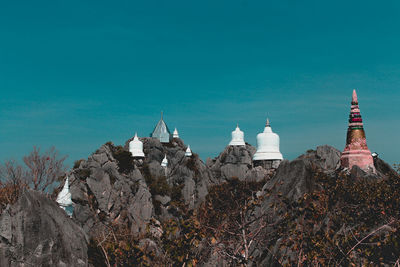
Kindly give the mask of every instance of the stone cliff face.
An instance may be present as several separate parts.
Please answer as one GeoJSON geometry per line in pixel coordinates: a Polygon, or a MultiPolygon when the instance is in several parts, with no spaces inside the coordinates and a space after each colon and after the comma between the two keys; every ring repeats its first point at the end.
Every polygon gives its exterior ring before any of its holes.
{"type": "Polygon", "coordinates": [[[2,213],[0,219],[0,266],[4,267],[11,266],[87,266],[88,262],[87,253],[87,237],[79,226],[68,217],[64,211],[55,202],[38,192],[29,190],[25,190],[19,198],[18,202],[13,205],[7,207],[2,213]]]}
{"type": "MultiPolygon", "coordinates": [[[[303,222],[308,215],[303,213],[317,214],[322,208],[315,208],[332,194],[340,194],[336,191],[325,193],[338,187],[343,191],[349,186],[346,181],[354,181],[361,184],[372,183],[371,187],[377,186],[376,181],[392,180],[397,174],[390,166],[378,158],[374,159],[377,174],[366,173],[356,166],[346,174],[340,168],[340,152],[331,146],[320,146],[291,161],[283,160],[277,170],[267,170],[260,166],[255,167],[251,159],[256,149],[250,145],[242,146],[227,146],[220,155],[204,164],[195,153],[190,157],[185,156],[186,147],[181,139],[173,139],[169,144],[162,144],[154,138],[141,138],[146,157],[142,159],[133,159],[128,151],[129,139],[123,148],[107,142],[85,160],[77,161],[69,176],[74,212],[73,218],[68,218],[65,213],[56,203],[36,192],[25,190],[17,203],[4,209],[0,218],[0,266],[19,266],[23,262],[47,266],[88,266],[88,241],[94,239],[106,230],[120,224],[129,230],[126,234],[134,236],[136,246],[130,248],[142,251],[133,258],[146,254],[147,264],[182,264],[194,259],[198,266],[225,266],[243,264],[250,266],[275,266],[294,263],[299,257],[297,245],[289,245],[287,240],[296,240],[298,230],[290,228],[300,224],[313,239],[316,229],[323,229],[334,220],[338,220],[331,211],[342,212],[341,205],[348,200],[340,197],[330,199],[331,207],[325,206],[325,213],[315,223],[317,228],[308,229],[303,222]],[[233,231],[240,229],[240,235],[230,235],[213,227],[209,228],[201,222],[217,222],[233,231]],[[224,200],[231,198],[234,203],[228,203],[229,214],[224,214],[224,200]],[[309,195],[318,200],[311,207],[305,206],[309,195]],[[160,164],[166,154],[169,163],[167,168],[162,168],[160,164]],[[213,214],[213,218],[202,218],[197,215],[213,214]],[[242,229],[248,234],[247,239],[242,240],[242,229]],[[245,221],[243,229],[238,223],[245,221]],[[222,208],[220,217],[218,212],[222,208]]],[[[352,229],[357,225],[345,225],[335,236],[352,229]]],[[[103,257],[103,251],[89,257],[103,257]]],[[[96,243],[94,249],[100,249],[96,243]]]]}
{"type": "Polygon", "coordinates": [[[252,158],[256,150],[252,145],[246,144],[246,146],[227,146],[221,154],[214,159],[207,159],[206,165],[211,171],[215,181],[220,183],[233,178],[237,178],[242,181],[247,180],[256,181],[260,181],[264,179],[273,172],[265,169],[261,167],[254,167],[253,164],[252,158]]]}
{"type": "MultiPolygon", "coordinates": [[[[340,152],[335,148],[325,145],[312,150],[292,161],[283,161],[272,178],[266,182],[261,193],[263,201],[260,206],[253,209],[249,214],[249,219],[257,217],[268,218],[269,224],[265,229],[265,240],[269,238],[267,251],[261,247],[253,246],[251,250],[253,261],[249,262],[249,266],[279,266],[287,264],[299,263],[299,250],[306,250],[297,244],[293,247],[294,241],[307,236],[309,242],[314,238],[316,243],[328,242],[319,236],[320,231],[329,231],[331,241],[337,239],[338,244],[349,249],[357,242],[343,245],[343,239],[353,240],[352,231],[364,231],[364,236],[371,232],[382,223],[381,219],[377,220],[375,216],[387,215],[383,212],[372,211],[371,205],[377,205],[380,192],[376,197],[371,195],[379,191],[371,188],[380,186],[382,180],[398,177],[397,173],[387,164],[379,158],[375,159],[375,167],[378,174],[368,173],[355,166],[348,172],[343,172],[340,168],[340,152]],[[364,222],[365,215],[370,217],[368,223],[364,222]],[[367,209],[366,214],[362,215],[363,208],[367,209]],[[372,203],[366,204],[368,197],[372,203]],[[355,211],[349,211],[349,207],[353,207],[355,211]],[[306,227],[307,223],[311,224],[310,228],[306,227]],[[285,225],[284,227],[275,227],[278,225],[285,225]],[[331,204],[321,204],[325,201],[331,204]],[[334,226],[336,221],[339,225],[334,226]],[[354,215],[354,219],[349,219],[354,215]]],[[[366,254],[362,254],[360,249],[360,255],[355,256],[354,262],[368,262],[366,254]]],[[[331,259],[332,264],[353,262],[340,255],[338,261],[331,259]]],[[[391,227],[379,234],[390,235],[391,227]]],[[[260,222],[251,226],[255,229],[260,228],[260,222]]],[[[388,182],[388,186],[381,186],[390,191],[389,186],[394,182],[388,182]]],[[[325,243],[326,249],[334,251],[337,247],[330,248],[325,243]]],[[[366,253],[381,253],[378,248],[373,252],[366,253]]],[[[305,256],[304,262],[312,262],[305,256]]],[[[378,205],[384,205],[385,200],[378,205]]],[[[377,206],[373,209],[380,210],[377,206]]],[[[387,193],[381,193],[387,197],[387,193]]],[[[308,241],[302,241],[305,245],[308,241]]]]}
{"type": "Polygon", "coordinates": [[[85,231],[91,235],[91,231],[105,223],[123,223],[131,226],[132,233],[139,235],[146,233],[148,225],[151,219],[162,220],[174,217],[174,208],[170,206],[171,201],[183,203],[183,208],[193,209],[200,204],[208,193],[207,189],[212,181],[211,173],[195,153],[190,157],[185,157],[186,145],[179,139],[174,139],[170,144],[161,144],[157,139],[149,138],[141,138],[146,159],[132,159],[128,151],[129,139],[124,148],[116,147],[109,143],[104,145],[86,160],[82,160],[72,171],[70,175],[70,188],[73,200],[76,204],[74,214],[76,218],[82,225],[85,231]],[[169,162],[167,168],[161,167],[160,163],[166,154],[169,162]]]}

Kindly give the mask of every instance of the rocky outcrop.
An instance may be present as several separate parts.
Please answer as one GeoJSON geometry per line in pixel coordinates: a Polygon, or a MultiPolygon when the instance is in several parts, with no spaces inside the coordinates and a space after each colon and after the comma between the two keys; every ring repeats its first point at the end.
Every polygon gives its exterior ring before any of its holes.
{"type": "Polygon", "coordinates": [[[334,172],[340,165],[340,151],[328,145],[318,146],[316,150],[311,150],[292,161],[285,160],[281,163],[272,179],[271,179],[263,186],[263,191],[272,191],[279,192],[283,195],[292,200],[296,200],[305,194],[311,192],[316,189],[314,174],[319,171],[330,173],[334,172]]]}
{"type": "MultiPolygon", "coordinates": [[[[250,261],[250,266],[279,266],[287,264],[291,261],[298,261],[298,248],[283,246],[283,241],[294,237],[287,236],[284,232],[277,235],[278,231],[276,225],[284,224],[288,223],[286,216],[295,210],[300,200],[304,199],[304,195],[312,195],[313,192],[327,190],[317,178],[322,173],[332,186],[331,188],[335,188],[335,181],[343,180],[345,176],[348,181],[360,182],[360,184],[377,181],[390,175],[398,176],[395,171],[387,164],[378,158],[374,161],[377,174],[365,172],[357,166],[353,166],[352,170],[343,172],[340,166],[340,151],[332,147],[326,145],[317,147],[316,150],[311,150],[292,161],[283,161],[272,178],[266,182],[262,191],[257,194],[263,199],[260,206],[255,208],[248,213],[248,221],[259,217],[268,218],[268,222],[274,227],[265,227],[264,234],[270,238],[268,250],[255,246],[251,247],[251,255],[254,261],[250,261]]],[[[329,217],[335,217],[335,213],[330,214],[328,210],[328,212],[318,226],[314,225],[314,231],[324,227],[329,228],[331,223],[329,217]]],[[[296,225],[303,224],[304,217],[299,216],[305,210],[301,208],[294,213],[295,221],[290,222],[296,225]]],[[[348,232],[349,236],[353,226],[343,226],[341,231],[348,232]]],[[[254,230],[260,228],[260,224],[256,223],[252,227],[254,230]]],[[[334,199],[339,203],[344,199],[340,199],[334,199]]],[[[338,235],[344,234],[338,231],[338,235]]]]}
{"type": "Polygon", "coordinates": [[[227,146],[222,153],[214,159],[207,159],[206,165],[211,171],[215,181],[218,183],[220,183],[233,178],[237,178],[242,181],[247,180],[260,181],[269,176],[272,172],[261,167],[253,167],[253,163],[252,158],[256,150],[252,145],[246,144],[246,146],[227,146]]]}
{"type": "MultiPolygon", "coordinates": [[[[147,224],[149,222],[153,212],[152,196],[142,174],[134,162],[127,162],[128,166],[121,164],[114,156],[123,154],[124,151],[116,151],[113,145],[108,143],[104,145],[86,160],[82,160],[79,165],[70,174],[70,188],[73,202],[75,202],[74,216],[88,234],[92,235],[91,230],[95,230],[104,223],[118,222],[131,226],[132,233],[137,234],[145,233],[147,224]]],[[[124,161],[124,157],[119,160],[124,161]]]]}
{"type": "Polygon", "coordinates": [[[24,190],[16,204],[7,207],[2,213],[0,219],[0,266],[87,266],[88,262],[87,257],[87,239],[82,229],[70,218],[66,214],[56,203],[39,192],[30,190],[24,190]]]}
{"type": "Polygon", "coordinates": [[[145,155],[145,159],[133,159],[128,151],[128,146],[131,139],[127,141],[124,147],[117,147],[110,143],[105,144],[86,160],[81,160],[70,173],[70,188],[75,207],[74,216],[82,225],[85,231],[91,236],[93,232],[104,224],[119,223],[130,225],[132,233],[139,236],[147,233],[149,223],[152,218],[162,220],[174,217],[174,209],[171,209],[171,200],[190,210],[198,206],[205,198],[208,193],[208,187],[212,181],[211,173],[195,153],[190,157],[185,156],[186,147],[182,141],[176,138],[168,144],[163,144],[156,138],[141,138],[145,155]],[[166,154],[168,161],[168,167],[164,168],[159,165],[166,154]]]}
{"type": "Polygon", "coordinates": [[[179,187],[185,204],[190,210],[196,207],[203,201],[208,193],[208,187],[212,182],[212,177],[210,172],[195,152],[189,157],[185,157],[186,146],[181,139],[175,138],[168,144],[162,144],[158,139],[150,138],[143,138],[142,140],[144,144],[145,162],[149,167],[150,175],[157,177],[158,176],[165,176],[168,184],[174,188],[179,187]],[[168,166],[165,170],[160,164],[166,154],[168,161],[168,166]]]}

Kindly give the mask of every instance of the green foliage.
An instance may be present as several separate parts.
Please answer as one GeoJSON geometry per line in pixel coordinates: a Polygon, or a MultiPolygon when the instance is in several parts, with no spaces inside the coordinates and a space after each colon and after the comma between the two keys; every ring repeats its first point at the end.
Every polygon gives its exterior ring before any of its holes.
{"type": "Polygon", "coordinates": [[[118,146],[113,148],[113,156],[117,161],[120,173],[129,174],[130,172],[134,170],[135,167],[132,155],[131,154],[129,151],[124,150],[122,146],[118,146]]]}
{"type": "MultiPolygon", "coordinates": [[[[336,180],[321,173],[316,173],[314,178],[320,185],[321,189],[305,195],[295,203],[286,203],[286,213],[280,215],[283,219],[276,232],[284,238],[280,248],[283,253],[288,248],[302,253],[300,264],[308,265],[363,265],[367,263],[375,265],[382,263],[394,264],[400,253],[400,209],[400,177],[392,176],[385,180],[381,179],[356,179],[343,175],[336,180]],[[388,224],[384,231],[375,231],[385,224],[388,224]],[[364,238],[363,242],[358,242],[364,238]]],[[[298,264],[300,260],[287,257],[282,258],[292,264],[298,264]]],[[[280,197],[280,204],[284,204],[284,197],[280,197]]]]}
{"type": "MultiPolygon", "coordinates": [[[[257,191],[261,190],[264,182],[251,182],[241,181],[236,178],[234,178],[225,183],[214,186],[210,189],[205,201],[200,208],[198,214],[198,218],[201,224],[213,228],[224,227],[226,231],[233,230],[231,227],[235,227],[233,222],[241,221],[240,212],[256,205],[260,202],[255,195],[257,191]]],[[[205,229],[208,234],[216,234],[211,231],[205,229]]],[[[221,234],[225,232],[222,230],[221,234]]]]}
{"type": "MultiPolygon", "coordinates": [[[[262,189],[264,182],[253,182],[241,181],[236,178],[225,183],[214,186],[210,189],[205,201],[199,209],[197,216],[200,226],[201,233],[206,237],[208,242],[219,247],[218,244],[223,244],[224,250],[223,255],[231,255],[224,258],[231,265],[238,266],[246,263],[246,259],[242,256],[244,250],[250,239],[255,241],[258,234],[258,230],[252,228],[255,224],[265,220],[264,215],[257,218],[249,216],[252,210],[261,204],[261,198],[256,197],[256,192],[262,189]],[[247,238],[248,240],[243,239],[243,233],[247,238]]],[[[204,253],[210,255],[211,249],[204,253]]]]}
{"type": "Polygon", "coordinates": [[[88,168],[84,168],[82,169],[76,169],[75,172],[76,176],[81,180],[86,180],[91,174],[91,170],[88,168]]]}
{"type": "Polygon", "coordinates": [[[3,184],[0,180],[0,213],[1,215],[3,209],[8,205],[11,205],[15,203],[18,199],[23,189],[27,187],[28,186],[24,183],[20,181],[13,183],[9,181],[4,183],[3,184]]]}
{"type": "MultiPolygon", "coordinates": [[[[159,195],[163,196],[167,195],[171,197],[171,204],[178,206],[182,206],[183,201],[182,198],[182,191],[184,184],[176,185],[172,185],[168,184],[165,176],[154,177],[150,173],[148,165],[144,162],[142,169],[146,183],[150,190],[152,196],[159,195]]],[[[158,206],[161,204],[153,202],[153,204],[158,206]]]]}
{"type": "Polygon", "coordinates": [[[85,161],[84,159],[79,159],[81,160],[76,160],[74,163],[73,167],[74,169],[78,169],[79,168],[81,163],[85,161]]]}
{"type": "Polygon", "coordinates": [[[163,224],[164,233],[162,237],[163,247],[169,257],[172,266],[195,266],[198,258],[198,252],[197,247],[199,246],[200,242],[204,236],[201,232],[199,222],[195,218],[195,216],[191,216],[184,219],[176,220],[172,219],[167,221],[163,224]]]}
{"type": "Polygon", "coordinates": [[[130,229],[126,225],[117,224],[97,232],[94,238],[91,239],[88,248],[89,263],[95,266],[107,266],[107,264],[114,266],[152,266],[151,263],[156,263],[160,260],[155,257],[154,253],[146,253],[139,245],[138,239],[130,233],[130,229]]]}

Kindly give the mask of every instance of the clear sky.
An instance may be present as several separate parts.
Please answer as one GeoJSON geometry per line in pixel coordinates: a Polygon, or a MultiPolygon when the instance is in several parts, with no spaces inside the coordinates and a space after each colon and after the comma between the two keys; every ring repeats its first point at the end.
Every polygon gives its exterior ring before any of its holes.
{"type": "Polygon", "coordinates": [[[11,158],[19,159],[36,145],[45,149],[53,145],[63,154],[69,155],[69,166],[75,159],[86,158],[106,141],[122,144],[137,131],[139,136],[148,136],[159,119],[161,109],[170,130],[176,126],[185,142],[204,159],[218,155],[230,141],[230,135],[237,122],[245,134],[245,140],[255,146],[257,133],[262,132],[267,115],[273,128],[281,137],[281,151],[286,159],[293,159],[308,149],[327,144],[344,149],[352,89],[357,89],[369,147],[390,164],[399,162],[400,102],[400,1],[262,1],[252,0],[206,1],[151,1],[73,1],[69,0],[33,1],[0,1],[0,160],[11,158]]]}

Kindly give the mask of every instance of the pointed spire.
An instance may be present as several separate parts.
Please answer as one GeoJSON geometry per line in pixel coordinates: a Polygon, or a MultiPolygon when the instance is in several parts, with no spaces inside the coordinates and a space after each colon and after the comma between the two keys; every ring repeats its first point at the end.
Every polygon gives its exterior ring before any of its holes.
{"type": "Polygon", "coordinates": [[[179,134],[176,127],[175,128],[173,134],[173,138],[179,138],[179,134]]]}
{"type": "Polygon", "coordinates": [[[138,140],[137,132],[135,132],[134,140],[138,140]]]}
{"type": "Polygon", "coordinates": [[[161,111],[161,120],[163,120],[163,111],[161,111]]]}
{"type": "Polygon", "coordinates": [[[190,146],[189,144],[186,150],[185,155],[185,156],[189,157],[192,156],[192,152],[190,148],[190,146]]]}
{"type": "Polygon", "coordinates": [[[62,207],[66,207],[72,205],[73,203],[72,204],[71,194],[69,190],[69,180],[68,175],[64,184],[63,188],[58,195],[56,200],[58,204],[62,207]]]}
{"type": "Polygon", "coordinates": [[[69,178],[67,175],[66,181],[64,185],[63,189],[69,190],[69,178]]]}
{"type": "Polygon", "coordinates": [[[352,103],[358,104],[358,100],[356,91],[357,90],[353,89],[352,99],[352,103]]]}
{"type": "Polygon", "coordinates": [[[269,118],[267,118],[266,125],[266,127],[270,127],[270,123],[269,118]]]}
{"type": "Polygon", "coordinates": [[[351,169],[355,165],[366,171],[371,171],[375,172],[375,169],[372,156],[370,151],[367,145],[365,133],[363,126],[363,122],[360,111],[357,97],[356,90],[353,90],[349,121],[347,133],[346,144],[341,156],[341,167],[351,169]]]}
{"type": "Polygon", "coordinates": [[[162,168],[163,167],[167,167],[168,163],[168,161],[165,153],[165,156],[161,163],[162,168]]]}

